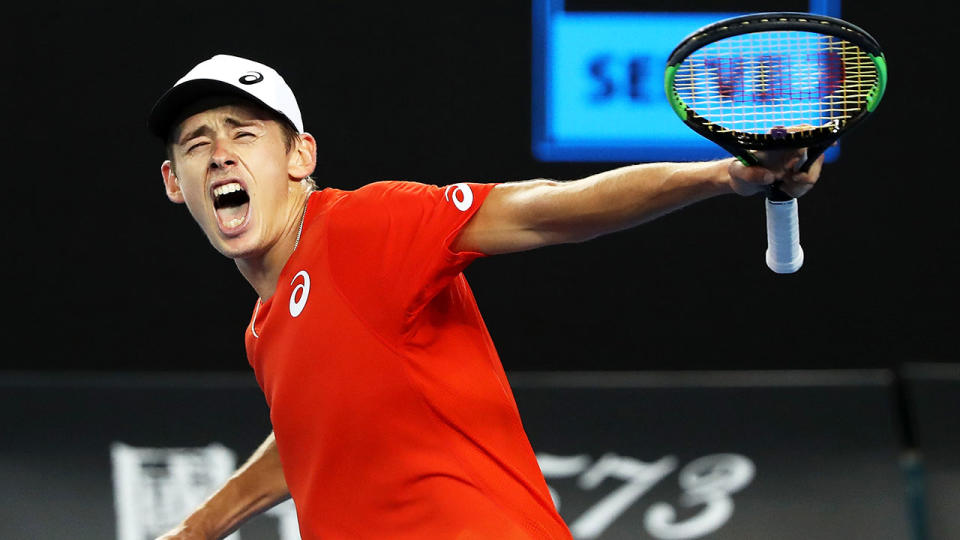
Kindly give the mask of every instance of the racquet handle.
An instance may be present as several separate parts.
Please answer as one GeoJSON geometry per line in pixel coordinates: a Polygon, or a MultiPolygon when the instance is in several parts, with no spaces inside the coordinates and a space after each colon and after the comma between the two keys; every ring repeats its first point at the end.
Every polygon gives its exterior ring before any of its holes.
{"type": "Polygon", "coordinates": [[[767,197],[765,201],[768,245],[766,252],[766,265],[776,273],[783,274],[796,272],[803,264],[804,254],[799,241],[799,228],[797,199],[788,197],[767,197]]]}

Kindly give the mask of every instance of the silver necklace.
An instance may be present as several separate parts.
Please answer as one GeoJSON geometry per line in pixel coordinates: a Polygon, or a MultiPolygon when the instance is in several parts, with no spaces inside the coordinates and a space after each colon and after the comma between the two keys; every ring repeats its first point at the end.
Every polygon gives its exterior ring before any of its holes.
{"type": "Polygon", "coordinates": [[[302,209],[300,221],[297,236],[295,242],[294,251],[297,249],[301,236],[304,222],[305,218],[305,214],[307,206],[309,199],[310,194],[308,191],[307,198],[302,209]]]}

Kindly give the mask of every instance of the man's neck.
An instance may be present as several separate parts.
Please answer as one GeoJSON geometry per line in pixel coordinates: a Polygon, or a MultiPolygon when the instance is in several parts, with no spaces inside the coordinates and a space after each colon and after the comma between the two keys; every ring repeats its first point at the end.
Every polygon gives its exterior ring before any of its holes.
{"type": "Polygon", "coordinates": [[[295,203],[287,213],[283,232],[279,240],[263,255],[254,257],[234,259],[236,264],[241,273],[256,291],[262,301],[269,299],[275,292],[281,272],[297,246],[305,213],[307,201],[312,190],[304,189],[302,193],[298,193],[294,198],[295,203]]]}

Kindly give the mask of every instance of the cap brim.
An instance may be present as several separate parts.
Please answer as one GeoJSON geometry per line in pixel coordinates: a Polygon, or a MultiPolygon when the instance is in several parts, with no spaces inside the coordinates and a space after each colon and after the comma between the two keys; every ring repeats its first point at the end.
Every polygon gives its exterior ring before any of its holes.
{"type": "Polygon", "coordinates": [[[194,79],[175,86],[160,97],[153,107],[148,118],[148,129],[159,138],[166,140],[174,123],[180,121],[185,110],[193,104],[205,98],[216,96],[234,96],[242,98],[265,107],[269,110],[274,110],[253,95],[225,82],[213,79],[194,79]]]}

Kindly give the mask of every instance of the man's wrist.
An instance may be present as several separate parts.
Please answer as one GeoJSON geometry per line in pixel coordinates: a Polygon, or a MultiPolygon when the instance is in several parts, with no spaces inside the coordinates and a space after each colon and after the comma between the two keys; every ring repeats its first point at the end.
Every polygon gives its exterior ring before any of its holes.
{"type": "Polygon", "coordinates": [[[736,181],[732,172],[732,168],[737,161],[736,158],[727,158],[710,163],[713,167],[713,173],[712,177],[715,191],[717,195],[733,194],[737,192],[735,183],[736,181]]]}

